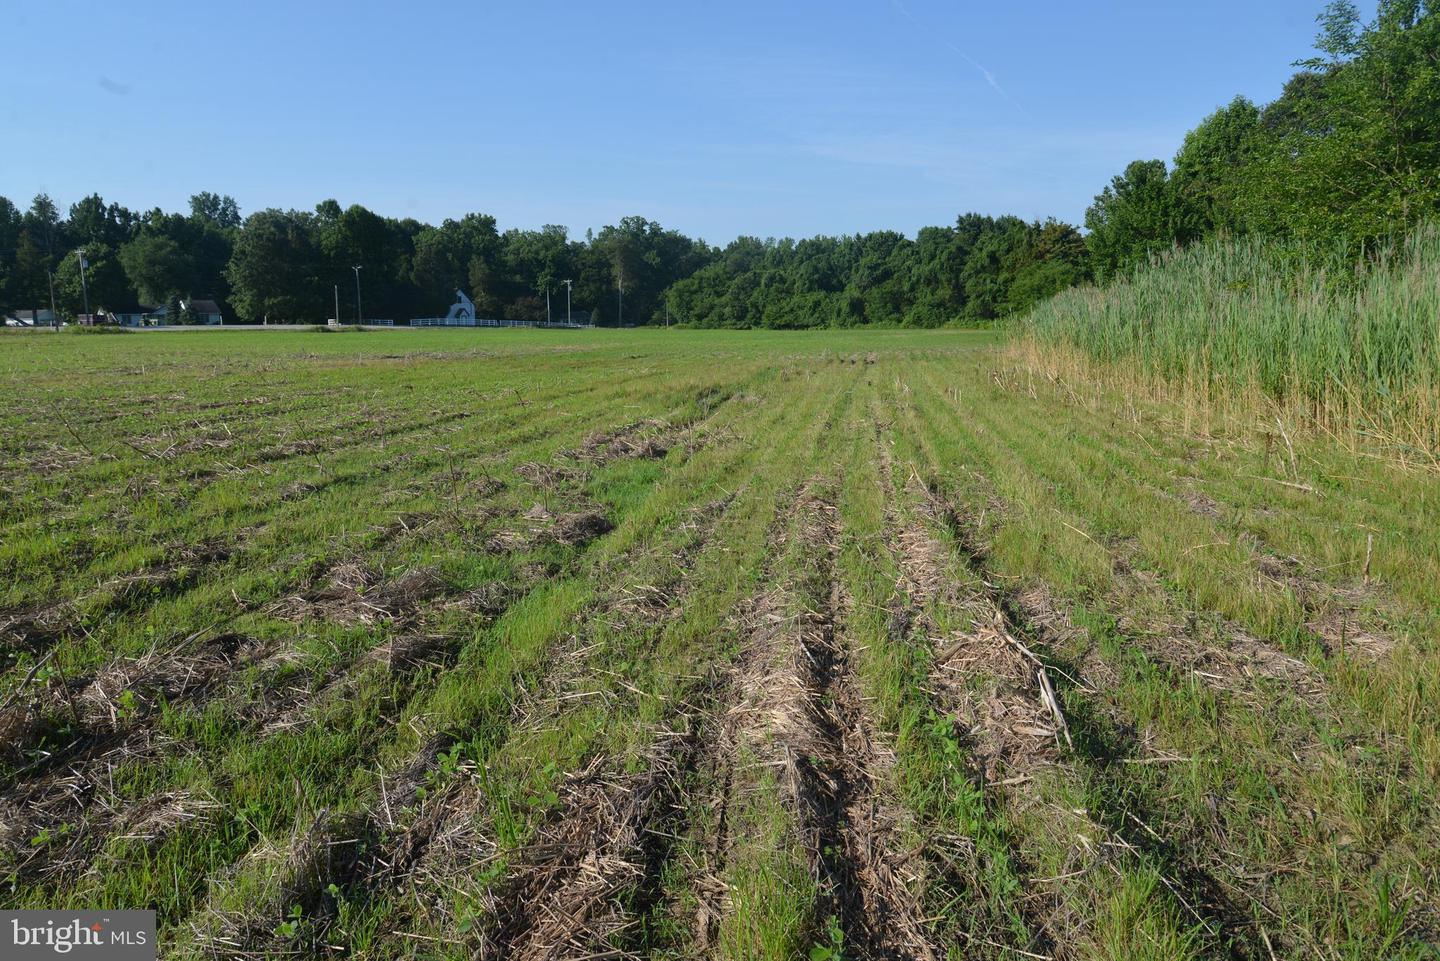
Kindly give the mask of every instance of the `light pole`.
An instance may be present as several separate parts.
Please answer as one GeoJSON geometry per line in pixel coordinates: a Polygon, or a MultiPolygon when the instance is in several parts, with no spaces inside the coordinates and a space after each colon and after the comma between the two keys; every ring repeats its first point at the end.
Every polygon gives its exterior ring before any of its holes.
{"type": "Polygon", "coordinates": [[[617,330],[623,326],[623,265],[619,270],[617,282],[617,330]]]}
{"type": "Polygon", "coordinates": [[[355,276],[357,304],[357,326],[363,326],[363,313],[361,301],[360,274],[362,267],[356,264],[353,268],[355,276]]]}
{"type": "Polygon", "coordinates": [[[566,279],[561,282],[567,287],[567,326],[573,326],[571,315],[571,298],[572,280],[566,279]]]}
{"type": "Polygon", "coordinates": [[[336,326],[340,324],[338,298],[338,283],[334,285],[334,296],[335,312],[334,317],[336,326]]]}
{"type": "Polygon", "coordinates": [[[88,323],[91,321],[88,299],[88,287],[85,272],[88,265],[85,257],[83,248],[77,248],[75,252],[79,263],[80,272],[82,283],[82,293],[86,318],[88,323]]]}
{"type": "Polygon", "coordinates": [[[545,288],[547,315],[545,324],[550,325],[552,321],[551,316],[551,312],[550,289],[547,282],[545,288]]]}

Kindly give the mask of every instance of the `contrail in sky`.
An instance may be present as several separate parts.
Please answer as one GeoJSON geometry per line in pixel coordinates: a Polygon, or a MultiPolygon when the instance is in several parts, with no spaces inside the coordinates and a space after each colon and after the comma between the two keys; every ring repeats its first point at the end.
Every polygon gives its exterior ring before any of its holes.
{"type": "MultiPolygon", "coordinates": [[[[980,73],[984,78],[988,85],[1013,106],[1019,109],[1024,109],[1004,89],[991,71],[975,60],[959,47],[950,41],[942,41],[946,47],[958,55],[968,64],[980,73]]],[[[893,6],[917,27],[923,30],[926,28],[911,13],[901,0],[891,0],[893,6]]]]}

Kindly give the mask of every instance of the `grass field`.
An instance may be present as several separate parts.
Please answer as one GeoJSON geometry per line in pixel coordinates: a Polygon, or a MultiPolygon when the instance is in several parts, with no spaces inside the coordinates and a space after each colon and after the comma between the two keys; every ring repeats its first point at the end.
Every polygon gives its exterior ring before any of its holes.
{"type": "Polygon", "coordinates": [[[1440,538],[1435,474],[1237,417],[1193,420],[1186,410],[1043,376],[983,333],[401,332],[0,336],[5,392],[0,549],[0,907],[156,907],[164,958],[918,958],[1434,958],[1440,934],[1440,538]]]}

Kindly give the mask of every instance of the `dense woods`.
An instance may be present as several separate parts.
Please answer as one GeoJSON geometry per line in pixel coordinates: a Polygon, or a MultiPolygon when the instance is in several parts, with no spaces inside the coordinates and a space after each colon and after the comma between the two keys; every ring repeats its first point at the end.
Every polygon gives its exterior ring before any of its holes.
{"type": "Polygon", "coordinates": [[[311,211],[264,209],[243,217],[233,198],[208,192],[193,196],[188,213],[136,212],[92,194],[69,207],[68,216],[44,193],[24,209],[0,196],[0,308],[58,309],[72,317],[84,304],[78,250],[85,254],[90,305],[112,311],[197,297],[218,300],[231,321],[316,322],[334,314],[337,290],[341,320],[356,317],[355,266],[366,317],[404,319],[443,313],[458,287],[466,290],[484,316],[544,319],[548,294],[559,317],[569,279],[573,308],[603,325],[677,322],[701,327],[778,328],[984,324],[1025,310],[1066,288],[1091,279],[1105,282],[1173,248],[1209,238],[1250,235],[1284,240],[1292,250],[1370,249],[1440,211],[1440,12],[1423,0],[1382,0],[1375,20],[1365,24],[1353,3],[1343,0],[1322,11],[1317,47],[1273,102],[1260,106],[1240,96],[1190,131],[1171,165],[1158,158],[1132,161],[1097,197],[1085,216],[1086,234],[1063,222],[966,213],[949,226],[924,227],[912,238],[893,231],[793,240],[740,237],[720,249],[637,215],[574,239],[563,226],[501,230],[494,217],[476,212],[435,226],[325,200],[311,211]]]}
{"type": "Polygon", "coordinates": [[[1017,218],[966,214],[952,227],[924,227],[913,240],[891,231],[844,237],[818,237],[802,241],[738,238],[692,276],[673,285],[666,296],[673,315],[698,326],[792,328],[875,325],[931,327],[958,322],[983,323],[1024,308],[1088,276],[1086,243],[1076,228],[1059,222],[1027,223],[1017,218]]]}
{"type": "Polygon", "coordinates": [[[1032,304],[1087,276],[1085,241],[1073,226],[968,214],[951,227],[924,228],[914,240],[892,231],[794,241],[741,237],[721,250],[636,215],[576,240],[561,226],[501,231],[493,217],[476,213],[434,226],[384,217],[361,206],[326,200],[311,211],[265,209],[242,219],[232,198],[205,193],[192,197],[190,214],[138,213],[94,195],[74,204],[65,219],[49,196],[37,196],[26,212],[0,197],[0,302],[12,308],[48,308],[53,277],[55,302],[63,315],[80,313],[84,301],[76,251],[84,250],[91,306],[118,312],[137,304],[160,305],[191,296],[219,299],[231,320],[312,323],[333,315],[337,285],[341,320],[356,318],[354,267],[359,266],[364,317],[400,319],[443,314],[457,288],[466,290],[484,316],[543,320],[548,291],[556,317],[563,316],[568,279],[573,307],[604,325],[679,322],[718,327],[937,326],[961,320],[984,322],[1032,304]]]}
{"type": "Polygon", "coordinates": [[[710,261],[711,248],[641,217],[629,217],[577,241],[561,226],[501,231],[491,215],[471,214],[436,226],[384,217],[356,204],[346,208],[328,199],[311,211],[264,209],[242,219],[233,198],[206,193],[193,196],[189,215],[153,210],[142,215],[93,195],[72,206],[66,218],[47,195],[37,196],[27,211],[0,197],[0,306],[19,309],[48,309],[52,290],[60,314],[73,317],[84,305],[77,252],[84,251],[90,305],[117,312],[139,304],[161,305],[193,296],[219,300],[229,321],[317,322],[334,315],[338,288],[341,320],[356,319],[355,267],[360,267],[360,297],[365,317],[398,319],[443,314],[459,289],[465,289],[485,316],[543,320],[548,290],[557,316],[564,316],[565,280],[573,281],[573,306],[608,324],[617,324],[622,306],[626,323],[643,323],[663,314],[661,296],[666,287],[710,261]]]}

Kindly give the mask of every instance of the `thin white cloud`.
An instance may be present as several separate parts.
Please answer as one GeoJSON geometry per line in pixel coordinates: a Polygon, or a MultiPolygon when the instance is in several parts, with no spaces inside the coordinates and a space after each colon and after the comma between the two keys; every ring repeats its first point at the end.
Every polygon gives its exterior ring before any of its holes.
{"type": "MultiPolygon", "coordinates": [[[[1019,110],[1023,110],[1019,103],[1015,101],[1001,85],[998,81],[993,72],[978,62],[957,45],[949,41],[941,41],[947,48],[958,55],[970,66],[979,72],[989,86],[1014,107],[1019,110]]],[[[907,19],[922,31],[926,31],[925,25],[920,22],[909,10],[901,0],[891,0],[892,5],[907,19]]]]}

